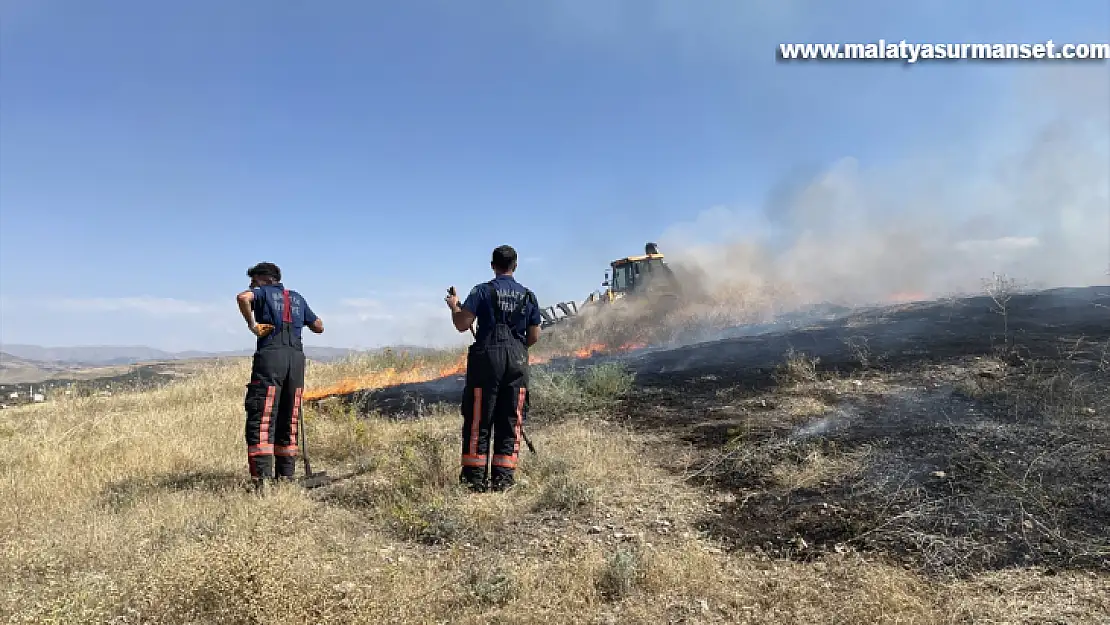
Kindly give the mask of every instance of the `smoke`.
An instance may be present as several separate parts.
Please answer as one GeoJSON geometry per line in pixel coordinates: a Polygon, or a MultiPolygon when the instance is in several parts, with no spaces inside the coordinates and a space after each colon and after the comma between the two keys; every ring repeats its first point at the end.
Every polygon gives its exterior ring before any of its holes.
{"type": "Polygon", "coordinates": [[[942,148],[916,153],[894,163],[864,165],[848,156],[822,170],[780,181],[762,207],[715,207],[701,212],[695,220],[670,227],[657,241],[683,286],[680,306],[659,308],[649,299],[632,299],[594,311],[557,332],[554,340],[568,346],[601,343],[611,347],[632,343],[672,346],[761,331],[759,324],[790,321],[783,313],[798,312],[796,323],[813,318],[815,304],[846,307],[982,293],[985,283],[1000,273],[1029,288],[1107,284],[1110,265],[1110,81],[1106,72],[1071,67],[1033,71],[999,107],[998,117],[984,120],[975,136],[942,148]]]}
{"type": "Polygon", "coordinates": [[[803,181],[783,183],[761,209],[717,207],[703,212],[692,222],[676,225],[660,236],[659,244],[674,266],[719,309],[759,316],[821,302],[850,305],[978,292],[993,272],[1007,275],[1031,287],[1105,285],[1110,261],[1110,86],[1106,71],[1072,67],[1033,72],[1034,79],[1021,84],[996,119],[986,119],[974,141],[919,155],[891,164],[865,166],[848,156],[803,181]]]}
{"type": "Polygon", "coordinates": [[[651,298],[630,298],[577,317],[544,340],[569,348],[598,342],[612,348],[632,343],[668,347],[775,329],[777,324],[806,322],[837,308],[982,293],[986,283],[999,273],[1029,288],[1107,284],[1110,265],[1110,81],[1106,72],[1071,67],[1036,70],[998,105],[999,115],[982,123],[974,136],[930,151],[918,151],[897,162],[865,165],[849,155],[816,172],[779,181],[762,207],[715,207],[701,212],[694,221],[671,226],[657,241],[683,287],[678,306],[659,307],[651,298]]]}

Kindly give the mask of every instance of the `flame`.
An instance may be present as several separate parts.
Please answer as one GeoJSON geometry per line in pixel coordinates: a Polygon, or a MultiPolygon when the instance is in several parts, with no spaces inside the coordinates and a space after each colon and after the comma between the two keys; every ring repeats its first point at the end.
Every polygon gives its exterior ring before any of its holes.
{"type": "Polygon", "coordinates": [[[325,387],[308,390],[303,394],[302,401],[321,399],[330,396],[348,394],[362,389],[390,387],[403,384],[423,382],[463,374],[466,369],[466,355],[462,354],[455,363],[438,368],[428,367],[417,367],[402,369],[391,367],[370,372],[356,377],[344,379],[337,383],[325,387]]]}
{"type": "Polygon", "coordinates": [[[606,350],[606,346],[604,344],[596,343],[592,343],[584,347],[576,350],[571,354],[576,358],[583,359],[602,353],[606,350]]]}
{"type": "MultiPolygon", "coordinates": [[[[391,367],[371,372],[320,388],[306,390],[302,397],[303,401],[317,400],[332,396],[349,394],[360,390],[386,388],[399,385],[431,381],[465,374],[468,356],[464,353],[452,364],[441,367],[416,367],[401,369],[391,367]]],[[[557,358],[570,358],[583,359],[604,354],[629,351],[646,347],[645,343],[631,342],[612,348],[600,343],[593,343],[568,353],[559,353],[543,355],[533,355],[530,359],[530,365],[543,364],[557,358]]]]}

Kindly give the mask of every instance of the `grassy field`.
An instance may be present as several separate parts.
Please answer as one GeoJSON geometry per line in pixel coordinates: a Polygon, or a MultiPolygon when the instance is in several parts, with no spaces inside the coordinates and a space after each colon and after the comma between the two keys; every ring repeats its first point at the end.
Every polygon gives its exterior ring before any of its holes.
{"type": "MultiPolygon", "coordinates": [[[[249,366],[246,360],[216,363],[154,390],[104,397],[68,398],[0,413],[0,530],[4,536],[0,564],[0,615],[9,623],[655,623],[1092,623],[1110,618],[1110,582],[1103,572],[1010,568],[945,578],[877,552],[846,547],[800,560],[755,548],[735,549],[702,521],[735,493],[673,468],[695,466],[699,452],[664,429],[640,430],[618,415],[634,380],[619,365],[607,365],[578,374],[535,373],[533,410],[527,430],[539,453],[522,452],[519,486],[506,493],[466,494],[457,485],[460,420],[456,406],[440,406],[428,419],[403,421],[357,416],[336,405],[307,408],[305,416],[309,449],[317,469],[361,472],[354,478],[311,492],[287,485],[259,496],[248,489],[243,433],[243,397],[249,366]]],[[[867,451],[834,456],[815,448],[800,457],[776,458],[764,468],[785,496],[838,475],[857,473],[867,451]]],[[[777,406],[794,423],[825,413],[818,376],[804,359],[786,358],[777,406]]],[[[308,387],[324,387],[354,376],[427,366],[404,355],[309,366],[308,387]]],[[[458,354],[434,356],[430,369],[451,364],[458,354]]]]}

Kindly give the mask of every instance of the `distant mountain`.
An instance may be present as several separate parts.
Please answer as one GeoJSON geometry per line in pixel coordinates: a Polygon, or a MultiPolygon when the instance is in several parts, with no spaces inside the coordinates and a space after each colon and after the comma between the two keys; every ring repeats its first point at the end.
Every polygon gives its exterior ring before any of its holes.
{"type": "Polygon", "coordinates": [[[18,357],[8,353],[0,352],[0,384],[10,384],[37,383],[69,369],[65,364],[37,362],[18,357]]]}
{"type": "MultiPolygon", "coordinates": [[[[91,366],[125,365],[143,362],[250,356],[253,350],[240,350],[217,352],[195,351],[170,352],[144,346],[89,346],[49,347],[21,344],[2,344],[4,362],[33,361],[23,364],[41,368],[53,364],[91,366]]],[[[357,353],[376,353],[388,348],[380,348],[369,350],[358,350],[321,346],[305,346],[304,351],[309,359],[325,362],[338,360],[357,353]]],[[[420,353],[436,351],[432,348],[409,346],[392,346],[393,350],[420,353]]]]}
{"type": "Polygon", "coordinates": [[[26,360],[5,352],[0,352],[0,368],[4,368],[6,369],[31,366],[36,366],[42,364],[26,360]]]}
{"type": "Polygon", "coordinates": [[[144,346],[84,346],[62,347],[45,347],[34,345],[12,344],[3,344],[0,348],[6,353],[18,358],[44,363],[57,363],[99,365],[126,364],[143,361],[174,359],[173,355],[168,352],[144,346]]]}

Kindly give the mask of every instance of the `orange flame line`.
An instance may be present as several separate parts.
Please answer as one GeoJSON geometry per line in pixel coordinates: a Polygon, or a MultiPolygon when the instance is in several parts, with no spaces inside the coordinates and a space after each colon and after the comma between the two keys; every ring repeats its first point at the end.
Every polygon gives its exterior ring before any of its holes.
{"type": "MultiPolygon", "coordinates": [[[[467,361],[466,354],[462,354],[456,362],[439,368],[421,367],[402,369],[391,367],[374,371],[352,378],[348,378],[324,387],[308,390],[303,394],[302,401],[317,400],[332,396],[349,394],[361,390],[387,388],[404,384],[426,382],[465,374],[467,361]]],[[[594,343],[568,353],[562,353],[531,357],[530,364],[543,364],[555,358],[564,357],[583,359],[602,354],[627,351],[647,347],[642,343],[628,343],[611,350],[606,344],[594,343]]]]}

